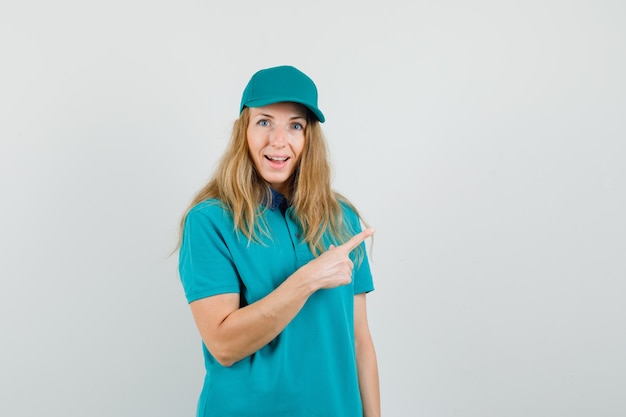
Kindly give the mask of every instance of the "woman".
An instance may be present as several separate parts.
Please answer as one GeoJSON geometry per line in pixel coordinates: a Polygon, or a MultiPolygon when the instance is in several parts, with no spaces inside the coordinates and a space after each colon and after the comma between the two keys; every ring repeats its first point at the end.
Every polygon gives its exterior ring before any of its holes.
{"type": "Polygon", "coordinates": [[[374,233],[372,229],[361,230],[359,214],[350,203],[330,188],[330,173],[325,142],[320,126],[325,117],[317,105],[317,88],[308,76],[290,65],[263,69],[255,73],[244,90],[239,117],[234,126],[230,143],[212,179],[196,196],[183,218],[179,262],[180,277],[197,326],[203,341],[206,375],[198,406],[197,416],[337,417],[380,416],[380,404],[376,356],[367,321],[365,294],[374,288],[363,241],[374,233]]]}

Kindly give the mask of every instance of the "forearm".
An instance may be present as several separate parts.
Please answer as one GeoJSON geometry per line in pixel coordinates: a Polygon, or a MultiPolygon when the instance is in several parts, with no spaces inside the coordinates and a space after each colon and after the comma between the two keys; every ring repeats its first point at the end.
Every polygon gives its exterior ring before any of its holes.
{"type": "Polygon", "coordinates": [[[357,359],[358,380],[360,392],[362,397],[363,413],[364,417],[380,417],[380,401],[379,380],[377,360],[375,350],[373,343],[370,338],[370,340],[357,345],[356,349],[357,359]]]}
{"type": "Polygon", "coordinates": [[[226,366],[230,365],[254,353],[270,342],[286,327],[302,308],[308,298],[314,290],[302,272],[297,271],[271,293],[262,299],[254,303],[233,311],[220,323],[209,349],[219,362],[226,366]]]}

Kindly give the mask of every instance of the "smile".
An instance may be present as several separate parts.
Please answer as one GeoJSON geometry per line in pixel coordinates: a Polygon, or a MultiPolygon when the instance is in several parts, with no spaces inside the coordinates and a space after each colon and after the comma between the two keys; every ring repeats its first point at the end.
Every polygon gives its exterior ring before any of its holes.
{"type": "Polygon", "coordinates": [[[271,161],[280,162],[284,162],[288,160],[290,158],[288,157],[277,157],[265,155],[265,158],[271,161]]]}

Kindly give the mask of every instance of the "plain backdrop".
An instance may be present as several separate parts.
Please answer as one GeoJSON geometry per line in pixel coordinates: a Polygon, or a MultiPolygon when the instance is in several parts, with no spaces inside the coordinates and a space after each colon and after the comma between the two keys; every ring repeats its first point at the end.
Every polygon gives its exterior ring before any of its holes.
{"type": "Polygon", "coordinates": [[[176,244],[180,217],[195,192],[206,182],[225,146],[245,84],[256,70],[275,65],[295,65],[316,80],[327,122],[322,126],[330,144],[335,188],[350,198],[377,232],[371,249],[376,290],[368,296],[369,316],[379,358],[384,416],[483,417],[626,416],[626,66],[626,3],[620,0],[524,1],[262,1],[25,1],[2,1],[0,8],[0,416],[193,417],[203,377],[201,344],[179,282],[176,255],[168,256],[176,244]]]}

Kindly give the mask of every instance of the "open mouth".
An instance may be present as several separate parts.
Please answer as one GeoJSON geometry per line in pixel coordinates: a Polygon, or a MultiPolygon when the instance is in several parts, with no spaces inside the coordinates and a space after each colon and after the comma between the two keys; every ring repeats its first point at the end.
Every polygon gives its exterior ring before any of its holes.
{"type": "Polygon", "coordinates": [[[265,155],[265,158],[273,162],[285,162],[290,158],[288,157],[280,157],[265,155]]]}

